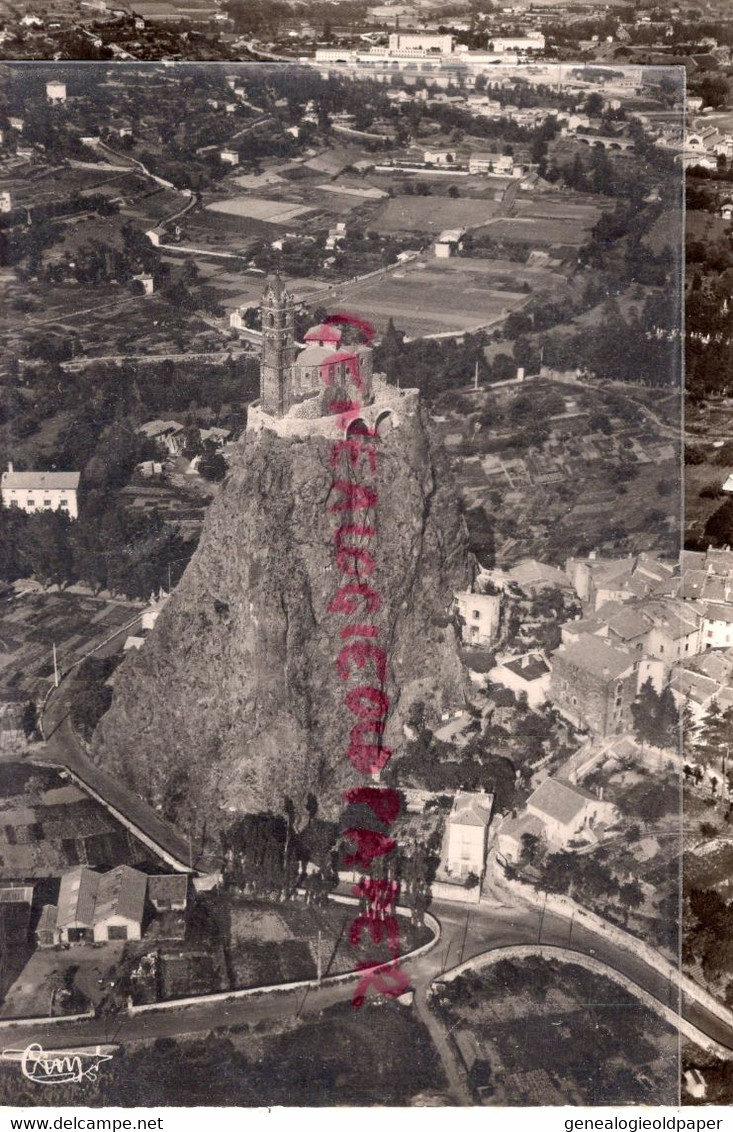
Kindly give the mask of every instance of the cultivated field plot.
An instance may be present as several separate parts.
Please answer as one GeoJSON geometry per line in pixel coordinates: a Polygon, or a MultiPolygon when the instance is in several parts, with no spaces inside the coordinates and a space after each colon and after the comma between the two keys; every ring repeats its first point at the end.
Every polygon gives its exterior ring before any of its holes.
{"type": "Polygon", "coordinates": [[[52,201],[56,202],[79,191],[85,195],[112,188],[116,190],[115,194],[126,198],[146,187],[145,182],[134,172],[127,173],[108,170],[85,169],[62,167],[54,167],[43,171],[41,175],[25,178],[13,177],[11,184],[13,200],[16,204],[31,205],[40,205],[52,201]]]}
{"type": "Polygon", "coordinates": [[[469,972],[441,988],[441,1011],[452,1030],[469,1076],[488,1105],[594,1105],[628,1103],[664,1104],[677,1094],[676,1037],[674,1030],[618,984],[578,965],[535,957],[522,960],[506,959],[480,972],[469,972]]]}
{"type": "Polygon", "coordinates": [[[142,845],[101,806],[75,787],[64,783],[60,775],[48,769],[29,764],[11,763],[3,765],[0,783],[2,787],[0,807],[0,877],[55,876],[81,863],[104,871],[123,863],[133,866],[149,866],[155,860],[142,845]]]}
{"type": "Polygon", "coordinates": [[[490,275],[480,269],[472,270],[474,260],[460,260],[430,261],[429,266],[420,265],[357,285],[352,289],[347,289],[348,298],[379,330],[383,330],[390,319],[410,337],[475,329],[501,320],[511,311],[527,301],[527,293],[506,291],[494,288],[490,275]]]}
{"type": "Polygon", "coordinates": [[[577,203],[566,198],[539,197],[535,199],[529,199],[523,196],[519,196],[516,201],[515,206],[516,213],[521,217],[529,217],[550,220],[563,220],[575,224],[580,228],[589,229],[595,225],[600,217],[603,210],[597,205],[577,203]]]}
{"type": "Polygon", "coordinates": [[[0,603],[0,690],[11,692],[21,698],[31,698],[46,691],[52,672],[52,643],[56,644],[58,664],[62,670],[88,653],[91,649],[131,621],[141,606],[132,603],[110,602],[82,594],[50,592],[23,594],[0,603]]]}
{"type": "Polygon", "coordinates": [[[337,181],[332,184],[320,184],[315,186],[318,191],[323,191],[335,194],[341,194],[356,198],[356,200],[378,200],[387,199],[388,194],[382,190],[372,186],[364,186],[357,183],[346,183],[341,181],[337,181]]]}
{"type": "Polygon", "coordinates": [[[186,200],[182,195],[170,190],[159,188],[155,188],[138,197],[130,204],[121,209],[121,215],[127,216],[153,223],[166,219],[174,214],[185,206],[186,200]]]}
{"type": "Polygon", "coordinates": [[[369,228],[380,233],[411,231],[434,233],[451,228],[473,228],[482,226],[497,216],[500,206],[496,201],[463,198],[455,199],[444,197],[422,197],[406,196],[388,200],[370,222],[369,228]]]}
{"type": "Polygon", "coordinates": [[[248,258],[248,250],[254,241],[265,238],[269,240],[285,231],[284,222],[279,231],[274,221],[265,221],[242,215],[217,211],[206,208],[193,210],[184,217],[182,225],[183,233],[182,244],[200,249],[227,253],[248,258]]]}
{"type": "Polygon", "coordinates": [[[230,199],[214,202],[206,206],[207,211],[262,221],[266,223],[280,224],[289,222],[309,211],[308,206],[295,204],[289,201],[279,201],[255,197],[236,197],[230,199]]]}
{"type": "Polygon", "coordinates": [[[588,223],[584,226],[576,219],[562,218],[513,217],[499,219],[490,222],[485,232],[493,239],[553,247],[562,245],[579,246],[585,243],[592,224],[588,223]]]}
{"type": "MultiPolygon", "coordinates": [[[[356,906],[328,903],[324,906],[308,905],[298,899],[278,905],[256,900],[244,900],[230,905],[230,957],[237,987],[245,987],[312,978],[316,977],[319,945],[322,973],[326,975],[351,971],[358,960],[387,959],[389,955],[384,943],[377,948],[367,933],[363,933],[362,946],[353,948],[349,940],[349,928],[356,914],[356,906]]],[[[406,921],[400,920],[400,930],[403,953],[425,943],[430,937],[429,929],[413,929],[406,921]]]]}
{"type": "MultiPolygon", "coordinates": [[[[98,287],[71,285],[51,288],[38,284],[19,286],[11,282],[5,300],[11,308],[16,299],[34,302],[34,311],[15,316],[7,337],[11,346],[27,343],[34,334],[42,336],[72,336],[76,339],[75,355],[114,357],[124,354],[156,354],[194,352],[201,347],[202,335],[216,341],[210,328],[193,316],[185,315],[176,307],[157,296],[138,296],[121,287],[115,287],[103,298],[98,287]]],[[[85,242],[90,236],[84,225],[79,225],[79,241],[85,242]]]]}

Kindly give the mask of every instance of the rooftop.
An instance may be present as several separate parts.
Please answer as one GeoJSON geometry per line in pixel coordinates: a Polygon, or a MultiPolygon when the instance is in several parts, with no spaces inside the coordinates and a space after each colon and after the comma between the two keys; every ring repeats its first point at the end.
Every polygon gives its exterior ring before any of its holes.
{"type": "Polygon", "coordinates": [[[550,667],[540,653],[529,653],[502,663],[502,666],[526,681],[530,682],[541,678],[550,672],[550,667]]]}
{"type": "Polygon", "coordinates": [[[494,794],[458,791],[455,796],[449,819],[451,824],[485,827],[489,824],[493,806],[494,794]]]}
{"type": "Polygon", "coordinates": [[[548,777],[530,796],[527,801],[527,806],[532,807],[547,817],[566,824],[582,814],[589,800],[596,801],[595,796],[581,787],[575,786],[564,780],[548,777]]]}
{"type": "Polygon", "coordinates": [[[608,680],[619,677],[631,669],[635,660],[629,653],[613,647],[606,639],[590,634],[584,634],[576,643],[557,650],[553,655],[554,660],[563,660],[568,664],[608,680]]]}
{"type": "Polygon", "coordinates": [[[149,897],[152,902],[161,901],[177,902],[186,899],[188,887],[188,876],[184,874],[168,874],[164,875],[150,875],[147,880],[147,888],[149,897]]]}
{"type": "Polygon", "coordinates": [[[80,472],[21,471],[5,471],[2,475],[2,488],[13,490],[74,490],[78,489],[80,478],[80,472]]]}

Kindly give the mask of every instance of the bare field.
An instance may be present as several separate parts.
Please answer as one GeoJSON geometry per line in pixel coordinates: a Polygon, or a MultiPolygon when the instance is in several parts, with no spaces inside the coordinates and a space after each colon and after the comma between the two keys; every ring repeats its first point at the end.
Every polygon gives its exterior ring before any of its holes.
{"type": "Polygon", "coordinates": [[[468,329],[483,325],[500,318],[527,300],[527,294],[521,291],[505,291],[497,289],[490,275],[472,269],[473,263],[483,261],[461,260],[434,261],[420,271],[420,265],[356,286],[352,294],[358,297],[359,311],[383,329],[391,316],[397,326],[411,336],[468,329]]]}
{"type": "Polygon", "coordinates": [[[583,224],[577,220],[568,218],[539,218],[524,217],[501,218],[489,223],[485,233],[495,239],[529,243],[533,245],[568,245],[579,246],[583,244],[592,225],[591,223],[583,224]]]}
{"type": "Polygon", "coordinates": [[[474,227],[486,224],[496,216],[500,206],[496,201],[462,198],[454,199],[446,197],[410,197],[390,198],[370,222],[370,228],[381,233],[404,231],[421,231],[437,233],[445,229],[474,227]]]}
{"type": "Polygon", "coordinates": [[[268,223],[283,223],[288,222],[308,211],[308,206],[298,204],[288,201],[279,201],[247,196],[218,201],[207,205],[205,210],[233,216],[262,221],[268,223]]]}

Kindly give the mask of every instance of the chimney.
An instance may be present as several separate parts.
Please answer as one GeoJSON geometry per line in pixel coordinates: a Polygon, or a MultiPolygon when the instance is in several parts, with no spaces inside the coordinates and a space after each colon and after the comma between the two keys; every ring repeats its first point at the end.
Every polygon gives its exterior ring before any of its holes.
{"type": "Polygon", "coordinates": [[[13,463],[12,461],[8,461],[8,473],[12,474],[14,470],[13,463]]]}
{"type": "Polygon", "coordinates": [[[604,789],[603,785],[599,787],[598,796],[600,801],[604,800],[603,799],[604,789]]]}

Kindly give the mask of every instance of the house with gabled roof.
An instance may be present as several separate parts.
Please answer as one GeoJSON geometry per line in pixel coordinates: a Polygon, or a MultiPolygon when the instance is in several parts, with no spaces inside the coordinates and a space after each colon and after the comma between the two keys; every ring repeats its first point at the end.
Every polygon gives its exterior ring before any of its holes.
{"type": "Polygon", "coordinates": [[[505,820],[497,833],[497,850],[507,861],[517,862],[522,854],[526,837],[536,838],[555,851],[568,847],[573,842],[596,843],[607,827],[617,819],[618,812],[615,806],[602,798],[602,793],[597,795],[564,779],[551,777],[544,780],[527,800],[525,811],[516,818],[505,820]]]}
{"type": "Polygon", "coordinates": [[[140,939],[144,912],[147,876],[123,864],[102,875],[85,866],[78,866],[61,877],[55,925],[56,943],[140,939]]]}
{"type": "Polygon", "coordinates": [[[492,813],[494,796],[490,793],[458,791],[454,798],[453,806],[447,821],[444,860],[445,869],[448,874],[465,877],[471,872],[481,879],[485,869],[488,839],[488,829],[492,813]]]}

